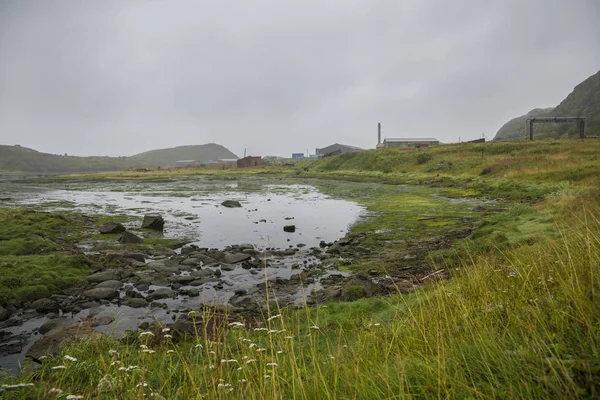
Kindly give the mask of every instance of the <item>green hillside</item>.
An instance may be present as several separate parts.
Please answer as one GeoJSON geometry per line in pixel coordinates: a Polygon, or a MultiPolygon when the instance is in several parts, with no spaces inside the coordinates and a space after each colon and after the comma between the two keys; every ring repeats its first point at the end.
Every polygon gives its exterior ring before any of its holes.
{"type": "MultiPolygon", "coordinates": [[[[587,117],[587,123],[586,133],[590,136],[600,136],[600,71],[577,85],[571,93],[555,108],[537,109],[532,110],[528,114],[515,118],[506,123],[497,133],[494,140],[508,140],[526,137],[526,119],[533,117],[557,117],[576,116],[587,117]]],[[[536,125],[534,133],[536,138],[554,138],[569,137],[578,135],[578,127],[574,124],[565,123],[563,124],[552,124],[536,125]]]]}
{"type": "Polygon", "coordinates": [[[166,167],[173,166],[177,160],[195,160],[203,162],[221,158],[238,158],[232,152],[220,145],[212,143],[203,145],[187,146],[155,150],[128,157],[81,157],[43,153],[25,147],[0,145],[0,172],[49,173],[47,174],[87,172],[114,171],[145,167],[166,167]]]}

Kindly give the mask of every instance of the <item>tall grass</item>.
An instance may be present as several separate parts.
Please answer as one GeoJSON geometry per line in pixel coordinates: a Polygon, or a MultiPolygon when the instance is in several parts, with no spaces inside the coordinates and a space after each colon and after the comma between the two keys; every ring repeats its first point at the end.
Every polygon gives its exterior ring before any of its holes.
{"type": "Polygon", "coordinates": [[[31,387],[7,388],[0,395],[8,399],[35,398],[66,398],[67,394],[86,398],[243,399],[426,398],[594,398],[600,396],[600,275],[600,195],[589,193],[558,197],[545,204],[557,212],[554,221],[558,235],[539,238],[531,244],[524,242],[518,247],[484,253],[465,253],[459,267],[452,269],[453,280],[432,282],[413,294],[324,305],[300,310],[279,309],[272,292],[262,321],[231,321],[208,308],[189,316],[198,323],[196,335],[174,343],[173,332],[157,328],[148,333],[136,333],[132,340],[121,341],[107,337],[70,344],[54,357],[49,357],[38,371],[23,374],[5,384],[32,383],[31,387]]]}

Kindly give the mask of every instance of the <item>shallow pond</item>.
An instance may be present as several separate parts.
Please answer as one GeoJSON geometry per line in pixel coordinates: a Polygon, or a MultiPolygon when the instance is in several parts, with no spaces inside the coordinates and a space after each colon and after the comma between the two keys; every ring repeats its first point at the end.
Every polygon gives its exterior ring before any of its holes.
{"type": "Polygon", "coordinates": [[[322,240],[329,242],[344,236],[350,226],[364,212],[364,208],[353,202],[333,198],[322,193],[310,185],[245,184],[221,182],[201,182],[118,183],[91,185],[69,185],[62,189],[30,188],[29,192],[20,192],[15,200],[16,204],[41,206],[51,210],[70,210],[90,214],[125,215],[138,218],[125,226],[134,229],[138,227],[144,214],[152,212],[161,213],[166,221],[164,238],[186,238],[200,247],[219,248],[229,245],[249,243],[261,248],[283,248],[303,243],[309,247],[316,245],[322,240]],[[226,208],[220,204],[225,200],[237,200],[242,204],[242,208],[226,208]],[[295,233],[283,232],[284,225],[296,225],[295,233]]]}

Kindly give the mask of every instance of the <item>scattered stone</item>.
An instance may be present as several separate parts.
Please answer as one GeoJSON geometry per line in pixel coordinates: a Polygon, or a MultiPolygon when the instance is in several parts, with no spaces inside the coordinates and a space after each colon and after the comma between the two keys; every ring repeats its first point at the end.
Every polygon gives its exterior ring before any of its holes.
{"type": "Polygon", "coordinates": [[[176,276],[168,277],[168,281],[172,283],[176,283],[184,285],[196,279],[194,276],[190,275],[180,275],[176,276]]]}
{"type": "Polygon", "coordinates": [[[128,231],[124,231],[118,240],[120,243],[125,244],[138,244],[143,243],[143,239],[136,235],[128,231]]]}
{"type": "Polygon", "coordinates": [[[101,226],[100,226],[99,230],[101,234],[112,234],[121,233],[126,231],[126,229],[122,224],[118,223],[110,222],[106,222],[106,223],[101,226]]]}
{"type": "Polygon", "coordinates": [[[54,354],[58,351],[59,346],[64,340],[69,339],[99,338],[103,335],[92,329],[91,324],[83,322],[65,326],[61,326],[49,332],[36,341],[28,350],[25,356],[39,362],[41,357],[47,354],[54,354]]]}
{"type": "Polygon", "coordinates": [[[199,289],[195,288],[191,288],[187,289],[184,289],[180,290],[180,294],[189,296],[190,297],[198,297],[200,294],[199,289]]]}
{"type": "Polygon", "coordinates": [[[86,278],[88,282],[93,283],[98,283],[111,280],[121,280],[129,277],[133,275],[133,270],[130,268],[123,268],[119,269],[109,269],[97,272],[91,275],[86,278]]]}
{"type": "Polygon", "coordinates": [[[242,207],[241,203],[239,201],[233,200],[226,200],[222,202],[221,205],[227,208],[237,208],[242,207]]]}
{"type": "Polygon", "coordinates": [[[150,229],[159,231],[163,231],[165,222],[161,215],[159,214],[146,214],[143,219],[142,224],[142,229],[150,229]]]}
{"type": "Polygon", "coordinates": [[[226,253],[223,258],[223,261],[228,264],[235,264],[240,262],[245,261],[251,258],[251,254],[239,253],[226,253]]]}
{"type": "Polygon", "coordinates": [[[307,247],[306,246],[306,244],[302,243],[298,243],[296,246],[299,248],[307,247]]]}
{"type": "Polygon", "coordinates": [[[195,271],[192,271],[191,274],[194,278],[201,278],[213,276],[215,274],[215,270],[208,268],[203,268],[203,269],[195,271]]]}
{"type": "Polygon", "coordinates": [[[342,287],[341,300],[348,301],[356,300],[363,297],[371,297],[376,295],[379,291],[378,285],[371,280],[366,274],[360,273],[354,275],[343,284],[342,287]]]}
{"type": "Polygon", "coordinates": [[[175,293],[171,289],[167,288],[160,288],[155,291],[151,293],[147,296],[147,301],[152,301],[167,298],[171,298],[175,297],[175,293]]]}
{"type": "Polygon", "coordinates": [[[52,319],[45,322],[37,329],[40,334],[44,334],[52,330],[58,326],[59,326],[59,322],[55,320],[52,319]]]}
{"type": "Polygon", "coordinates": [[[234,291],[234,294],[237,296],[243,296],[247,294],[247,291],[243,289],[238,289],[234,291]]]}
{"type": "Polygon", "coordinates": [[[116,289],[114,290],[120,289],[123,285],[122,281],[116,280],[109,280],[98,283],[95,288],[107,288],[116,289]]]}
{"type": "Polygon", "coordinates": [[[85,291],[83,294],[88,298],[96,300],[111,300],[119,297],[119,292],[115,289],[108,287],[99,287],[101,288],[96,288],[85,291]]]}
{"type": "Polygon", "coordinates": [[[234,271],[236,267],[234,266],[236,265],[224,264],[220,265],[221,271],[234,271]]]}
{"type": "Polygon", "coordinates": [[[0,307],[0,322],[6,321],[10,316],[11,314],[9,311],[1,306],[0,307]]]}
{"type": "Polygon", "coordinates": [[[295,218],[293,217],[286,217],[283,219],[288,220],[292,220],[295,218]]]}
{"type": "Polygon", "coordinates": [[[293,233],[296,231],[296,226],[294,225],[287,225],[283,227],[284,232],[293,233]]]}
{"type": "Polygon", "coordinates": [[[107,251],[105,254],[106,257],[110,259],[131,259],[140,262],[145,263],[145,258],[144,254],[136,252],[126,251],[107,251]]]}
{"type": "Polygon", "coordinates": [[[31,304],[31,308],[35,309],[38,313],[47,314],[45,313],[51,312],[55,312],[59,310],[59,306],[57,302],[51,299],[46,298],[42,298],[37,300],[32,303],[31,304]]]}
{"type": "Polygon", "coordinates": [[[148,306],[148,302],[144,299],[142,298],[133,297],[129,298],[126,298],[124,302],[122,304],[126,306],[128,306],[132,308],[142,308],[148,306]]]}

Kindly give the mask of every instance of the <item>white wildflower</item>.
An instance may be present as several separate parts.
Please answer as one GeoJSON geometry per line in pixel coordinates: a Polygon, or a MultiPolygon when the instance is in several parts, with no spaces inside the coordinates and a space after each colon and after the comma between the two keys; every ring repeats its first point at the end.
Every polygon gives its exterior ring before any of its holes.
{"type": "Polygon", "coordinates": [[[165,338],[172,338],[173,336],[169,334],[165,334],[164,337],[165,338]]]}
{"type": "Polygon", "coordinates": [[[113,391],[115,387],[115,379],[113,378],[109,375],[105,375],[99,382],[97,386],[97,389],[99,393],[107,393],[113,391]]]}
{"type": "Polygon", "coordinates": [[[283,350],[279,350],[278,352],[277,350],[277,354],[283,354],[284,353],[283,350]]]}
{"type": "Polygon", "coordinates": [[[149,385],[145,382],[141,382],[137,384],[136,387],[137,388],[139,388],[141,386],[146,387],[149,385]]]}
{"type": "Polygon", "coordinates": [[[233,386],[229,383],[220,383],[216,386],[219,388],[230,388],[233,386]]]}
{"type": "Polygon", "coordinates": [[[51,388],[48,392],[49,395],[55,394],[56,396],[60,396],[63,392],[63,390],[56,388],[51,388]]]}
{"type": "Polygon", "coordinates": [[[270,334],[274,333],[278,333],[278,330],[269,330],[268,333],[270,334]]]}
{"type": "Polygon", "coordinates": [[[193,347],[198,348],[203,348],[203,345],[201,344],[197,344],[193,347]]]}
{"type": "Polygon", "coordinates": [[[119,354],[118,351],[112,349],[108,351],[109,355],[116,355],[114,354],[118,355],[119,354]]]}
{"type": "Polygon", "coordinates": [[[234,322],[233,322],[228,325],[233,328],[237,328],[244,327],[244,324],[240,322],[236,322],[238,321],[234,322]]]}
{"type": "Polygon", "coordinates": [[[215,351],[209,351],[209,354],[216,355],[215,351]]]}
{"type": "Polygon", "coordinates": [[[273,362],[269,363],[267,363],[266,366],[268,366],[277,367],[278,365],[277,363],[273,362]]]}
{"type": "Polygon", "coordinates": [[[139,346],[141,347],[139,348],[146,349],[148,348],[148,346],[143,344],[139,346]]]}
{"type": "Polygon", "coordinates": [[[54,370],[64,369],[68,368],[64,365],[57,365],[59,366],[55,366],[50,369],[54,370]]]}
{"type": "Polygon", "coordinates": [[[167,352],[167,354],[174,353],[174,350],[170,349],[168,350],[167,350],[166,354],[167,352]]]}
{"type": "Polygon", "coordinates": [[[266,348],[259,348],[255,350],[258,352],[262,352],[266,351],[266,348]]]}
{"type": "Polygon", "coordinates": [[[141,338],[145,336],[154,336],[154,333],[153,333],[149,331],[146,331],[139,334],[140,339],[141,338]]]}
{"type": "Polygon", "coordinates": [[[243,360],[244,358],[244,360],[249,358],[249,357],[245,355],[245,356],[242,357],[243,360]]]}
{"type": "Polygon", "coordinates": [[[255,332],[264,331],[268,331],[268,328],[255,328],[254,330],[255,332]]]}
{"type": "Polygon", "coordinates": [[[7,384],[0,385],[0,388],[8,391],[9,390],[14,390],[29,387],[34,387],[34,384],[32,383],[18,383],[20,384],[6,385],[7,384]]]}
{"type": "Polygon", "coordinates": [[[256,344],[255,343],[251,343],[249,346],[249,348],[252,348],[256,346],[256,344]]]}
{"type": "Polygon", "coordinates": [[[216,367],[214,365],[210,365],[209,368],[209,369],[213,369],[216,367]]]}
{"type": "Polygon", "coordinates": [[[187,316],[189,317],[187,318],[194,319],[201,315],[200,314],[198,311],[191,311],[189,312],[188,312],[187,316]]]}
{"type": "Polygon", "coordinates": [[[154,350],[149,349],[145,349],[141,352],[151,354],[153,354],[157,352],[154,350]]]}
{"type": "Polygon", "coordinates": [[[310,329],[319,330],[320,328],[318,326],[314,325],[310,327],[310,329]]]}
{"type": "Polygon", "coordinates": [[[286,336],[285,339],[293,339],[293,336],[286,336]]]}
{"type": "Polygon", "coordinates": [[[269,379],[270,377],[270,375],[264,375],[265,380],[266,379],[269,379]]]}
{"type": "Polygon", "coordinates": [[[169,328],[163,328],[162,331],[162,333],[165,333],[170,332],[171,329],[169,328]]]}
{"type": "Polygon", "coordinates": [[[255,359],[250,359],[246,361],[246,364],[248,364],[258,361],[255,359]]]}
{"type": "Polygon", "coordinates": [[[242,379],[238,382],[244,383],[248,381],[246,379],[242,379]]]}
{"type": "Polygon", "coordinates": [[[271,317],[267,319],[267,321],[271,321],[277,318],[281,318],[281,315],[279,314],[272,316],[271,317]]]}
{"type": "Polygon", "coordinates": [[[112,366],[116,365],[121,364],[121,361],[117,360],[114,361],[109,365],[112,366]]]}
{"type": "Polygon", "coordinates": [[[244,368],[241,367],[238,367],[237,370],[240,371],[244,368]]]}
{"type": "Polygon", "coordinates": [[[66,398],[66,400],[79,400],[84,399],[84,396],[80,395],[68,395],[66,398]]]}
{"type": "Polygon", "coordinates": [[[77,360],[77,359],[71,356],[67,355],[66,356],[65,354],[64,359],[72,362],[76,362],[77,360]]]}

